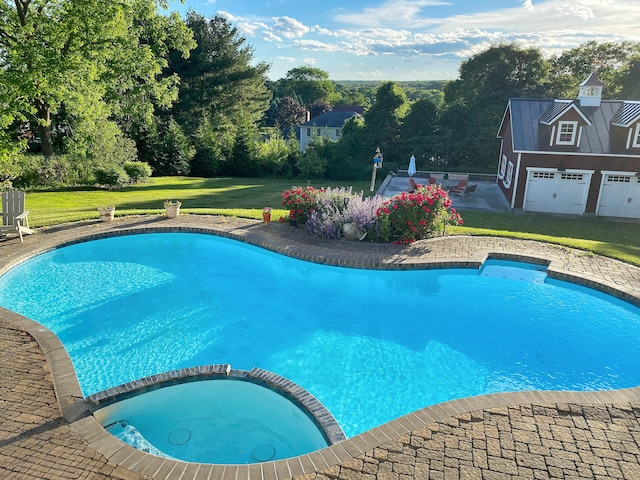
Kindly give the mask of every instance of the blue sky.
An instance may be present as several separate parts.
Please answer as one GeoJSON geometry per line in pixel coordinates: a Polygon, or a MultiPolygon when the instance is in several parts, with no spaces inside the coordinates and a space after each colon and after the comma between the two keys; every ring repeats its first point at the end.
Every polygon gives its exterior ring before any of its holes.
{"type": "Polygon", "coordinates": [[[312,66],[328,71],[332,80],[440,80],[457,78],[460,62],[496,43],[515,42],[523,47],[537,47],[546,55],[557,54],[591,40],[598,42],[640,41],[640,0],[289,0],[187,0],[183,3],[172,0],[169,8],[184,13],[191,9],[207,17],[220,13],[238,28],[254,51],[255,60],[271,63],[269,77],[274,80],[284,77],[289,69],[302,66],[312,66]]]}

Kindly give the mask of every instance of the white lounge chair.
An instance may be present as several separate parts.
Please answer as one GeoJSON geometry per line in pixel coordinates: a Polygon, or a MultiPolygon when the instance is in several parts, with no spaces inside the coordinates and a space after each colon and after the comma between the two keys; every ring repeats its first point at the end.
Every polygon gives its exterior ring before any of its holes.
{"type": "Polygon", "coordinates": [[[23,243],[23,234],[31,234],[34,232],[29,228],[28,217],[29,211],[25,211],[25,193],[18,190],[9,190],[1,193],[2,201],[2,212],[1,212],[3,223],[0,227],[0,233],[4,234],[17,232],[20,238],[23,243]]]}

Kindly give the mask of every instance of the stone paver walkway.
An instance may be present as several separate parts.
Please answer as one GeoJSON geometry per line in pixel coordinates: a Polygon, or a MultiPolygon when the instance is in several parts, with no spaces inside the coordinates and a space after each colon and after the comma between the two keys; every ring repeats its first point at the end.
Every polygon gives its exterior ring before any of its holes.
{"type": "MultiPolygon", "coordinates": [[[[67,478],[261,480],[296,478],[300,480],[525,479],[640,479],[640,388],[608,392],[525,392],[489,395],[453,401],[421,410],[323,450],[292,459],[249,466],[204,465],[160,459],[125,446],[103,431],[90,414],[82,397],[69,360],[56,337],[30,320],[0,308],[0,479],[52,479],[67,478]]],[[[318,239],[284,225],[218,217],[182,216],[174,221],[151,216],[121,218],[110,224],[89,222],[48,229],[19,242],[16,238],[0,243],[0,272],[33,255],[70,242],[109,235],[174,230],[210,232],[234,238],[297,257],[328,264],[376,268],[426,268],[436,266],[478,266],[489,256],[547,263],[550,276],[573,280],[614,293],[640,306],[640,269],[620,262],[553,245],[488,237],[443,237],[419,242],[408,247],[318,239]]]]}

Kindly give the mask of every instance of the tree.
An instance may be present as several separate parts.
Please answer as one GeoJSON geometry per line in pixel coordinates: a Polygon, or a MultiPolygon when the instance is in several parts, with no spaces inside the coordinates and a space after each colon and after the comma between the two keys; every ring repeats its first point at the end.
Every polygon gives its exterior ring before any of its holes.
{"type": "Polygon", "coordinates": [[[17,0],[10,2],[0,1],[0,84],[10,85],[20,95],[8,99],[8,89],[0,89],[0,104],[12,104],[14,118],[35,118],[43,154],[48,157],[55,153],[52,138],[52,117],[64,104],[75,105],[75,115],[79,116],[117,98],[120,105],[109,104],[116,114],[132,113],[134,105],[148,114],[154,102],[168,105],[175,96],[175,78],[158,79],[160,71],[166,64],[163,55],[170,45],[185,55],[193,44],[178,15],[163,16],[158,14],[155,0],[125,0],[118,2],[107,0],[51,0],[47,1],[17,0]],[[78,102],[90,94],[85,102],[78,102]]]}
{"type": "Polygon", "coordinates": [[[372,151],[379,147],[388,159],[394,161],[399,161],[401,153],[399,147],[401,123],[408,110],[409,106],[403,90],[395,82],[384,82],[377,90],[374,104],[364,113],[365,129],[362,141],[367,151],[372,151]]]}
{"type": "Polygon", "coordinates": [[[640,54],[633,57],[629,62],[621,71],[619,82],[620,88],[619,99],[640,100],[640,54]]]}
{"type": "Polygon", "coordinates": [[[282,97],[287,96],[297,97],[303,105],[310,106],[313,102],[322,101],[329,102],[335,90],[335,84],[329,80],[329,73],[321,69],[308,66],[295,68],[288,71],[284,79],[279,80],[277,83],[278,96],[282,97]]]}
{"type": "Polygon", "coordinates": [[[314,101],[309,107],[310,118],[312,119],[329,111],[333,110],[333,106],[324,101],[314,101]]]}
{"type": "Polygon", "coordinates": [[[276,122],[283,132],[288,132],[296,126],[305,122],[306,120],[307,111],[305,107],[292,97],[284,97],[278,102],[276,114],[276,122]]]}
{"type": "Polygon", "coordinates": [[[445,108],[441,111],[442,139],[446,149],[443,153],[450,169],[470,169],[482,172],[493,171],[499,151],[499,143],[496,137],[496,130],[501,120],[506,105],[511,97],[525,97],[548,96],[548,80],[549,64],[538,49],[524,49],[512,44],[504,44],[491,47],[487,50],[470,58],[461,64],[459,79],[448,83],[444,88],[445,108]]]}
{"type": "Polygon", "coordinates": [[[270,171],[275,179],[278,173],[282,170],[286,163],[291,152],[292,145],[289,144],[278,129],[273,129],[268,138],[257,144],[257,158],[261,165],[266,171],[270,171]]]}
{"type": "Polygon", "coordinates": [[[400,128],[401,148],[401,157],[407,159],[414,154],[418,165],[423,165],[431,169],[435,167],[432,163],[432,158],[438,158],[440,154],[439,120],[436,105],[427,99],[422,99],[411,104],[409,113],[404,117],[400,128]]]}
{"type": "Polygon", "coordinates": [[[270,66],[263,62],[253,65],[253,50],[245,44],[246,40],[225,18],[216,15],[209,20],[194,12],[187,14],[186,24],[193,32],[197,45],[188,58],[184,58],[177,50],[171,56],[167,76],[177,75],[181,78],[179,101],[174,104],[172,111],[174,116],[190,135],[196,132],[204,118],[209,119],[210,123],[222,120],[221,128],[232,127],[237,124],[237,119],[241,116],[251,123],[255,123],[260,120],[269,106],[271,94],[266,85],[266,75],[270,66]]]}
{"type": "MultiPolygon", "coordinates": [[[[588,77],[596,69],[599,77],[607,86],[603,91],[603,98],[624,98],[618,96],[627,80],[627,74],[630,62],[640,54],[640,43],[626,42],[615,43],[611,42],[599,43],[591,41],[573,49],[567,50],[560,55],[551,59],[552,67],[551,77],[558,93],[555,97],[573,98],[576,94],[578,85],[588,77]]],[[[638,83],[638,77],[631,77],[631,82],[638,83]]]]}

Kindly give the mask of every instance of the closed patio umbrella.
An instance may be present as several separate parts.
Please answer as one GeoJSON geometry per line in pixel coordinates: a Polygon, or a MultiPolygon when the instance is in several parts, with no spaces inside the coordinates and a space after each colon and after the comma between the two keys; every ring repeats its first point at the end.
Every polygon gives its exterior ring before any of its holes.
{"type": "Polygon", "coordinates": [[[416,160],[413,154],[410,158],[410,161],[408,169],[408,174],[409,176],[413,176],[416,172],[416,160]]]}

